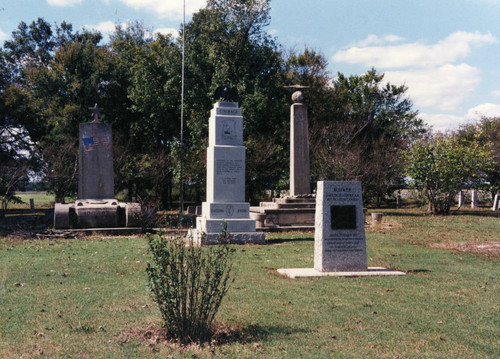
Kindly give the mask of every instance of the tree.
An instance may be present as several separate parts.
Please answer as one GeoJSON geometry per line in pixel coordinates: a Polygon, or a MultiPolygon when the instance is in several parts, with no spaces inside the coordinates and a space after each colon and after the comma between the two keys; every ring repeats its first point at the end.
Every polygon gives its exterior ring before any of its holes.
{"type": "Polygon", "coordinates": [[[460,141],[466,144],[472,145],[476,142],[488,148],[491,154],[492,166],[485,171],[485,179],[489,186],[490,191],[493,196],[500,190],[500,117],[482,117],[480,121],[461,126],[457,132],[457,135],[460,141]]]}
{"type": "MultiPolygon", "coordinates": [[[[244,140],[248,149],[246,181],[248,196],[254,197],[258,189],[273,185],[288,167],[283,147],[285,139],[282,130],[288,128],[286,91],[283,87],[283,61],[278,47],[274,41],[263,29],[269,22],[269,3],[265,0],[209,0],[206,7],[193,15],[192,21],[186,25],[186,104],[185,111],[187,120],[186,143],[186,162],[193,162],[205,157],[204,153],[207,143],[209,111],[213,104],[215,90],[220,86],[229,86],[237,89],[244,118],[244,140]],[[270,144],[272,153],[281,157],[283,161],[278,161],[273,173],[262,171],[262,160],[257,149],[270,144]]],[[[190,166],[185,173],[191,183],[201,187],[202,183],[193,181],[205,177],[203,173],[188,172],[189,170],[204,171],[204,167],[190,166]]]]}
{"type": "Polygon", "coordinates": [[[406,96],[406,87],[383,82],[384,75],[372,69],[363,75],[347,77],[339,73],[330,90],[328,113],[316,119],[312,124],[311,134],[312,160],[312,172],[315,177],[333,180],[358,180],[363,182],[364,199],[375,199],[378,205],[388,192],[401,185],[403,177],[403,165],[401,154],[408,149],[412,141],[423,134],[426,130],[416,111],[412,110],[412,102],[406,96]]]}
{"type": "Polygon", "coordinates": [[[481,184],[485,178],[485,173],[491,166],[491,153],[486,146],[477,142],[464,144],[456,134],[443,135],[438,134],[416,142],[408,152],[406,156],[407,164],[406,173],[412,180],[415,187],[425,193],[431,205],[431,211],[435,214],[449,214],[451,206],[457,193],[466,186],[474,188],[481,184]]]}

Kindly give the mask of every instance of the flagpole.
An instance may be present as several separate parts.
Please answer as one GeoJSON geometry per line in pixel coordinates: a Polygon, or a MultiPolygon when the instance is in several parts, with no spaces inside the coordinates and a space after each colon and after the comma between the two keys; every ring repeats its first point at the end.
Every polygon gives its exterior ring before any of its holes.
{"type": "Polygon", "coordinates": [[[182,49],[181,88],[181,112],[180,135],[180,182],[179,186],[180,194],[179,217],[183,215],[184,206],[183,189],[183,165],[184,155],[183,134],[184,112],[184,74],[185,52],[185,0],[183,0],[183,12],[182,35],[182,49]]]}

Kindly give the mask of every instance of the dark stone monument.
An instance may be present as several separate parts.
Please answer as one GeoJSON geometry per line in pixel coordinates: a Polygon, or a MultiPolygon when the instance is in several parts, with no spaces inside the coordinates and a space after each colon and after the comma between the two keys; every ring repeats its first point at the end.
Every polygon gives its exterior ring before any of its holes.
{"type": "Polygon", "coordinates": [[[55,229],[109,228],[130,227],[135,227],[140,225],[139,221],[140,207],[139,203],[123,203],[114,198],[114,180],[113,165],[112,132],[111,124],[100,123],[98,117],[101,109],[96,105],[90,108],[93,113],[93,121],[89,123],[81,123],[79,129],[79,171],[78,200],[72,204],[55,203],[54,224],[55,229]]]}
{"type": "Polygon", "coordinates": [[[87,123],[81,123],[79,126],[79,176],[78,199],[108,199],[114,197],[114,183],[113,160],[112,135],[112,125],[99,122],[97,117],[101,109],[96,106],[92,108],[94,115],[94,121],[87,123]]]}

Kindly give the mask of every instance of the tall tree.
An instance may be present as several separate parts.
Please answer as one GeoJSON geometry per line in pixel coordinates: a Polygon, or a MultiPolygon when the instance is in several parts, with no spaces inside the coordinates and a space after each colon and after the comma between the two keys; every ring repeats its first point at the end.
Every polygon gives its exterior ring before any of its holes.
{"type": "Polygon", "coordinates": [[[416,111],[412,110],[412,103],[406,96],[406,87],[383,82],[384,76],[373,69],[362,75],[347,77],[339,73],[333,83],[330,109],[331,113],[312,125],[311,139],[313,151],[313,173],[319,178],[326,178],[334,180],[359,180],[363,182],[364,195],[367,200],[375,199],[378,205],[387,193],[402,183],[403,175],[403,165],[401,155],[417,137],[423,134],[426,130],[416,111]]]}
{"type": "MultiPolygon", "coordinates": [[[[274,41],[263,29],[269,22],[269,3],[265,0],[209,0],[206,7],[194,15],[192,20],[186,27],[186,99],[188,160],[203,158],[207,142],[207,124],[215,90],[220,86],[229,86],[237,89],[240,97],[240,106],[243,111],[245,144],[248,148],[247,159],[247,195],[252,198],[261,187],[273,185],[281,171],[286,171],[286,161],[277,161],[274,171],[263,171],[262,161],[267,160],[260,156],[259,148],[272,145],[271,154],[282,156],[281,136],[286,119],[287,106],[283,106],[286,92],[283,88],[283,61],[278,47],[274,41]]],[[[205,178],[199,173],[187,173],[190,178],[205,178]]],[[[204,168],[191,168],[199,172],[204,168]]]]}

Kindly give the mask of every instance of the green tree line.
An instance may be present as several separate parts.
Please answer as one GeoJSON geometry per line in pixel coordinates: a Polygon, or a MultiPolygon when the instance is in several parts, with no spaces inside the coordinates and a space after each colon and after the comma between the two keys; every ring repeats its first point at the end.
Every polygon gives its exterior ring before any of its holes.
{"type": "Polygon", "coordinates": [[[291,90],[285,86],[300,84],[310,87],[304,91],[309,109],[312,184],[318,179],[362,181],[366,199],[380,203],[386,194],[404,183],[404,163],[402,153],[408,150],[413,142],[428,131],[406,93],[407,87],[386,83],[384,75],[371,68],[363,75],[346,76],[340,73],[333,77],[328,71],[326,59],[318,52],[307,47],[301,52],[285,50],[265,29],[270,22],[269,1],[253,0],[209,0],[205,8],[199,10],[185,26],[185,47],[184,144],[180,146],[181,81],[182,38],[152,33],[142,23],[132,22],[125,26],[117,26],[108,43],[103,43],[102,34],[88,30],[74,31],[71,24],[64,22],[52,25],[40,18],[29,24],[21,22],[0,50],[0,149],[1,167],[0,190],[6,195],[20,181],[31,171],[41,174],[58,201],[75,192],[77,187],[78,124],[92,120],[89,108],[96,103],[104,109],[100,121],[113,124],[115,192],[149,201],[155,199],[165,208],[173,206],[178,194],[180,158],[183,158],[185,199],[199,204],[204,198],[208,120],[216,89],[224,85],[237,89],[244,118],[244,143],[247,149],[246,180],[248,201],[256,202],[266,189],[275,193],[288,187],[289,165],[289,113],[291,90]],[[7,167],[16,172],[16,176],[6,174],[7,167]]]}

